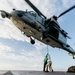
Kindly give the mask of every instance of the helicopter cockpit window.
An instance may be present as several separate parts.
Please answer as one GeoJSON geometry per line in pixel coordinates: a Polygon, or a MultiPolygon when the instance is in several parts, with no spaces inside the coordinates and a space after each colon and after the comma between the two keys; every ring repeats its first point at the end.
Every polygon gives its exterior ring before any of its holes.
{"type": "Polygon", "coordinates": [[[34,16],[36,17],[36,13],[32,11],[29,12],[29,13],[34,16]]]}
{"type": "Polygon", "coordinates": [[[17,15],[20,17],[22,17],[24,14],[25,13],[21,11],[17,11],[17,15]]]}

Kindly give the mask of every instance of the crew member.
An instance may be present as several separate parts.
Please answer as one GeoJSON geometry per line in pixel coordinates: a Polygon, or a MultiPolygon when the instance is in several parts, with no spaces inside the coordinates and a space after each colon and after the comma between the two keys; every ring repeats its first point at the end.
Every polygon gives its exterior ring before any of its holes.
{"type": "Polygon", "coordinates": [[[49,54],[47,54],[47,58],[48,58],[46,66],[46,70],[47,72],[49,67],[49,72],[53,72],[52,65],[52,63],[51,58],[49,54]]]}
{"type": "Polygon", "coordinates": [[[48,59],[48,56],[46,55],[44,59],[44,65],[43,69],[44,73],[46,70],[47,72],[46,67],[48,59]]]}

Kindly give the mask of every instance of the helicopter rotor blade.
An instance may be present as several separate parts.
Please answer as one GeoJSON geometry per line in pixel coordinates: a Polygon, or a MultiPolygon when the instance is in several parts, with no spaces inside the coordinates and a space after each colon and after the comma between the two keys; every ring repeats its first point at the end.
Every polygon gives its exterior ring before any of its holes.
{"type": "Polygon", "coordinates": [[[31,6],[32,8],[39,16],[44,16],[42,17],[46,18],[35,6],[28,0],[24,0],[28,5],[29,3],[30,8],[31,6]]]}
{"type": "Polygon", "coordinates": [[[58,18],[62,16],[68,12],[75,8],[75,5],[70,8],[59,15],[58,18]]]}
{"type": "Polygon", "coordinates": [[[69,39],[73,39],[71,37],[67,35],[68,40],[69,39]]]}

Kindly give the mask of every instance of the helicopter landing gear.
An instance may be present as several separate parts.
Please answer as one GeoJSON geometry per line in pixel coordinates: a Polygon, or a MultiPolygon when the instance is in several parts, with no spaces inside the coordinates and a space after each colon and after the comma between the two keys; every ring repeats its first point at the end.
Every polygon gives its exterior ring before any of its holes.
{"type": "Polygon", "coordinates": [[[31,44],[35,44],[35,40],[30,37],[30,40],[31,44]]]}

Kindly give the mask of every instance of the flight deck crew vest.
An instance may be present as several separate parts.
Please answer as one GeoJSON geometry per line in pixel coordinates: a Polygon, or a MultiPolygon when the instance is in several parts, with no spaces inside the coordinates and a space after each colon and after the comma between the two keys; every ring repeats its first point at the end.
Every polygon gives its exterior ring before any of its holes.
{"type": "Polygon", "coordinates": [[[44,63],[47,63],[48,58],[45,58],[44,61],[44,63]]]}

